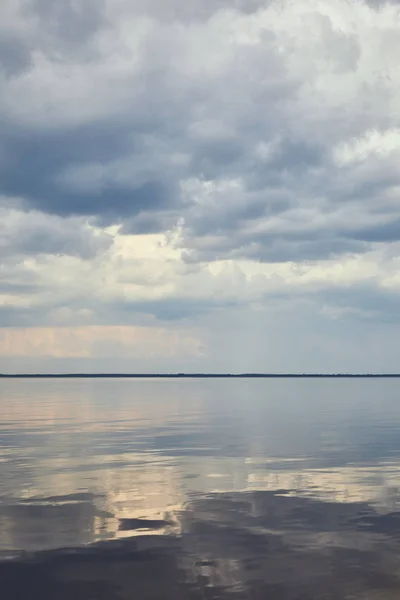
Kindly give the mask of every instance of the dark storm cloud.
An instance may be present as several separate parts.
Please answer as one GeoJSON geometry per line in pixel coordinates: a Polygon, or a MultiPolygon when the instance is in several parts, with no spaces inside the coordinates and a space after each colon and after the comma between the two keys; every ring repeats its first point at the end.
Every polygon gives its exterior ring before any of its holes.
{"type": "MultiPolygon", "coordinates": [[[[39,52],[55,61],[61,61],[74,55],[81,60],[87,60],[95,56],[95,51],[91,44],[93,37],[106,22],[104,18],[104,0],[86,0],[82,2],[75,2],[71,0],[31,0],[20,4],[19,20],[7,21],[7,8],[3,8],[5,17],[0,25],[0,72],[7,77],[15,77],[28,70],[33,66],[33,53],[39,52]]],[[[17,2],[13,7],[17,11],[17,2]]]]}
{"type": "Polygon", "coordinates": [[[97,233],[78,218],[68,219],[63,219],[59,217],[52,217],[39,212],[8,211],[4,208],[0,213],[0,265],[12,264],[26,257],[34,257],[40,255],[63,255],[79,257],[83,259],[92,259],[99,253],[108,249],[112,243],[112,237],[103,232],[97,233]]]}
{"type": "Polygon", "coordinates": [[[215,260],[226,260],[243,259],[273,263],[289,262],[293,261],[300,262],[315,261],[334,258],[346,253],[355,253],[364,251],[369,248],[365,243],[349,240],[345,240],[338,238],[325,239],[321,236],[311,238],[307,240],[292,240],[290,234],[286,237],[265,235],[256,240],[252,236],[244,241],[240,241],[234,248],[227,242],[218,244],[213,241],[210,242],[209,248],[191,249],[184,253],[184,259],[187,263],[204,262],[211,262],[215,260]]]}
{"type": "Polygon", "coordinates": [[[141,211],[136,217],[130,217],[125,219],[122,226],[119,230],[121,234],[158,234],[156,233],[167,231],[174,227],[179,218],[179,208],[175,213],[171,210],[167,211],[151,211],[147,205],[146,207],[147,211],[141,211]]]}
{"type": "Polygon", "coordinates": [[[239,161],[246,160],[245,150],[243,141],[238,139],[223,139],[219,140],[199,142],[196,147],[193,148],[193,152],[191,165],[192,173],[197,174],[201,173],[205,178],[210,179],[229,173],[231,166],[235,173],[239,161]]]}
{"type": "Polygon", "coordinates": [[[95,54],[90,46],[93,36],[98,32],[100,28],[106,26],[106,21],[104,13],[105,4],[103,0],[53,0],[29,0],[25,5],[25,16],[38,22],[38,36],[35,40],[35,44],[46,54],[58,61],[61,56],[77,56],[82,59],[92,58],[95,54]]]}
{"type": "MultiPolygon", "coordinates": [[[[346,33],[337,29],[334,16],[319,14],[317,5],[310,10],[298,9],[306,27],[299,30],[288,3],[242,0],[232,3],[225,0],[132,2],[32,0],[13,18],[17,25],[0,48],[9,80],[5,81],[0,156],[1,194],[22,198],[28,208],[63,217],[74,215],[89,217],[100,226],[119,224],[121,233],[157,233],[172,229],[179,221],[182,231],[179,243],[191,261],[238,258],[277,262],[325,259],[345,253],[366,251],[375,243],[397,241],[398,210],[385,196],[399,183],[397,161],[381,155],[360,162],[338,165],[332,157],[333,149],[349,138],[356,141],[383,119],[385,107],[377,81],[357,88],[347,100],[348,74],[357,85],[359,63],[368,52],[362,30],[346,33]],[[388,211],[385,225],[373,222],[376,206],[388,211]],[[344,204],[355,207],[349,223],[340,213],[344,204]],[[356,207],[362,203],[363,223],[356,223],[356,207]],[[336,78],[335,91],[328,93],[332,78],[336,78]]],[[[384,119],[389,130],[395,122],[388,114],[384,119]]],[[[349,6],[337,2],[338,14],[349,6]]],[[[385,25],[380,25],[379,35],[385,36],[385,25]]]]}
{"type": "Polygon", "coordinates": [[[31,57],[29,48],[16,37],[6,33],[0,37],[0,73],[4,74],[7,78],[18,74],[28,69],[31,64],[31,57]]]}
{"type": "Polygon", "coordinates": [[[164,193],[162,182],[147,181],[136,187],[126,188],[114,186],[110,189],[89,190],[85,192],[77,190],[67,190],[55,180],[55,176],[68,165],[90,162],[94,159],[101,163],[124,154],[128,142],[122,127],[90,126],[63,132],[49,132],[38,134],[6,131],[3,142],[7,149],[7,159],[2,170],[2,190],[5,195],[24,197],[28,205],[44,212],[61,215],[110,215],[111,220],[139,212],[142,208],[157,208],[163,197],[167,198],[167,189],[164,193]]]}
{"type": "Polygon", "coordinates": [[[391,222],[379,225],[373,225],[362,229],[358,229],[349,234],[356,239],[362,240],[368,242],[395,242],[400,241],[400,219],[395,219],[391,222]]]}
{"type": "Polygon", "coordinates": [[[339,238],[331,237],[325,240],[323,235],[313,237],[309,236],[309,239],[293,239],[289,234],[285,239],[282,235],[274,239],[267,235],[261,237],[257,242],[248,241],[248,245],[243,254],[246,258],[266,262],[282,262],[295,260],[297,262],[322,260],[337,257],[344,253],[352,253],[361,252],[367,249],[366,244],[361,243],[353,240],[343,240],[339,238]]]}
{"type": "MultiPolygon", "coordinates": [[[[165,217],[165,209],[173,210],[174,222],[186,208],[180,202],[179,181],[194,176],[218,177],[239,172],[248,162],[246,157],[248,136],[219,137],[203,138],[201,120],[197,139],[189,131],[195,120],[192,114],[196,104],[200,106],[209,101],[207,87],[197,73],[193,82],[173,64],[177,53],[184,49],[185,38],[174,44],[174,31],[158,26],[162,38],[159,42],[157,34],[146,39],[143,46],[141,72],[137,78],[127,72],[127,94],[132,96],[132,102],[122,113],[112,106],[107,114],[89,123],[66,127],[61,123],[51,127],[26,127],[10,119],[3,131],[2,192],[6,195],[23,197],[28,205],[45,212],[62,215],[78,214],[97,217],[101,223],[111,223],[130,218],[130,223],[124,231],[162,231],[166,222],[171,223],[171,217],[165,217]],[[184,164],[171,165],[168,161],[168,153],[185,156],[184,164]],[[123,177],[115,176],[116,161],[125,162],[123,177]],[[164,42],[166,46],[165,59],[158,45],[164,42]],[[98,174],[93,181],[89,181],[94,168],[98,174]],[[144,213],[135,224],[131,217],[144,213]],[[141,228],[140,221],[148,224],[141,228]]],[[[30,3],[30,13],[40,16],[40,25],[46,33],[60,31],[60,39],[68,38],[69,32],[75,32],[77,42],[91,36],[99,29],[104,33],[109,25],[104,25],[105,7],[99,4],[95,11],[91,2],[83,8],[83,3],[50,4],[43,0],[30,3]]],[[[226,75],[235,87],[241,83],[231,64],[226,75]]],[[[214,91],[211,101],[217,113],[225,108],[214,91]]],[[[210,15],[216,14],[223,4],[207,3],[210,15]]],[[[288,84],[278,73],[278,81],[267,85],[268,89],[288,84]]],[[[271,56],[269,71],[277,71],[270,41],[268,45],[271,56]]],[[[104,68],[107,55],[103,55],[92,68],[104,68]]],[[[200,4],[192,2],[189,13],[195,18],[200,4]]],[[[45,48],[51,66],[57,67],[60,58],[50,56],[45,48]]],[[[71,58],[68,51],[57,48],[61,60],[71,58]]],[[[255,4],[240,3],[239,10],[253,10],[255,4]]],[[[130,16],[140,13],[140,2],[133,11],[130,6],[130,16]]],[[[247,125],[256,126],[253,119],[246,118],[247,125]]],[[[32,68],[32,74],[40,75],[38,68],[32,68]]],[[[245,60],[238,73],[247,68],[245,60]]],[[[217,81],[217,87],[222,89],[224,82],[217,81]]],[[[152,15],[152,8],[146,7],[146,12],[152,15]]],[[[89,69],[86,74],[90,78],[93,72],[89,69]]],[[[84,56],[78,66],[84,66],[84,56]]],[[[210,110],[205,104],[207,118],[210,110]]],[[[121,81],[117,80],[116,85],[121,87],[121,81]]],[[[36,42],[38,48],[43,51],[42,46],[36,42]]]]}
{"type": "Polygon", "coordinates": [[[86,39],[91,35],[98,30],[100,26],[105,24],[104,13],[105,4],[103,0],[85,0],[85,2],[72,0],[31,0],[27,5],[27,12],[41,19],[41,25],[46,29],[52,30],[58,38],[68,38],[74,42],[86,39]]]}
{"type": "Polygon", "coordinates": [[[80,231],[77,226],[68,227],[64,223],[58,228],[53,228],[46,225],[37,225],[32,228],[18,231],[20,238],[14,246],[10,245],[13,254],[18,253],[25,255],[49,254],[60,255],[78,256],[84,259],[90,259],[97,255],[99,251],[107,249],[111,245],[112,241],[110,237],[104,234],[100,235],[91,234],[90,232],[80,231]]]}

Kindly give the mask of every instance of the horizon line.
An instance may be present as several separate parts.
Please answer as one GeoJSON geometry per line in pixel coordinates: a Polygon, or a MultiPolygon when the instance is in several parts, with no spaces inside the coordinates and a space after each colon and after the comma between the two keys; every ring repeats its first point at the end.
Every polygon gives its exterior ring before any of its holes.
{"type": "Polygon", "coordinates": [[[196,378],[291,378],[400,378],[400,373],[310,373],[227,373],[191,373],[179,372],[177,373],[0,373],[0,378],[67,378],[130,378],[134,379],[153,378],[163,379],[196,378]]]}

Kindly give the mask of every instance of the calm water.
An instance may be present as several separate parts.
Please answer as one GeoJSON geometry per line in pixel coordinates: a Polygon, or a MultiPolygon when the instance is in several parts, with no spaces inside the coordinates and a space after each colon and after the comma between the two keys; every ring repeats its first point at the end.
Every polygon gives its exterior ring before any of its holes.
{"type": "Polygon", "coordinates": [[[400,380],[149,380],[93,380],[0,380],[0,589],[5,599],[63,600],[187,598],[290,599],[400,599],[400,380]]]}

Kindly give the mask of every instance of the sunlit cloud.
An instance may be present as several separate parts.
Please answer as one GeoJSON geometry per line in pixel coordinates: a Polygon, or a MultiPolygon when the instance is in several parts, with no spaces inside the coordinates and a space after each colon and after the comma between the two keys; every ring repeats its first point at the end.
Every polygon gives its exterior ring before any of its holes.
{"type": "Polygon", "coordinates": [[[201,344],[199,340],[187,334],[173,332],[160,328],[153,328],[121,326],[89,326],[85,327],[56,327],[4,328],[0,329],[0,356],[15,357],[24,357],[35,356],[63,358],[92,358],[111,355],[115,353],[122,357],[168,357],[186,354],[194,356],[201,356],[201,344]]]}

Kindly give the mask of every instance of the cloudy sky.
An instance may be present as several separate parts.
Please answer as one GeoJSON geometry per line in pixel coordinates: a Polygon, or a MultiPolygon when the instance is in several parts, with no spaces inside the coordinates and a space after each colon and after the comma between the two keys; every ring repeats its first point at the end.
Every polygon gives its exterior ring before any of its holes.
{"type": "Polygon", "coordinates": [[[303,371],[399,371],[400,301],[400,5],[372,0],[17,0],[2,0],[0,10],[0,371],[116,370],[303,371]]]}

